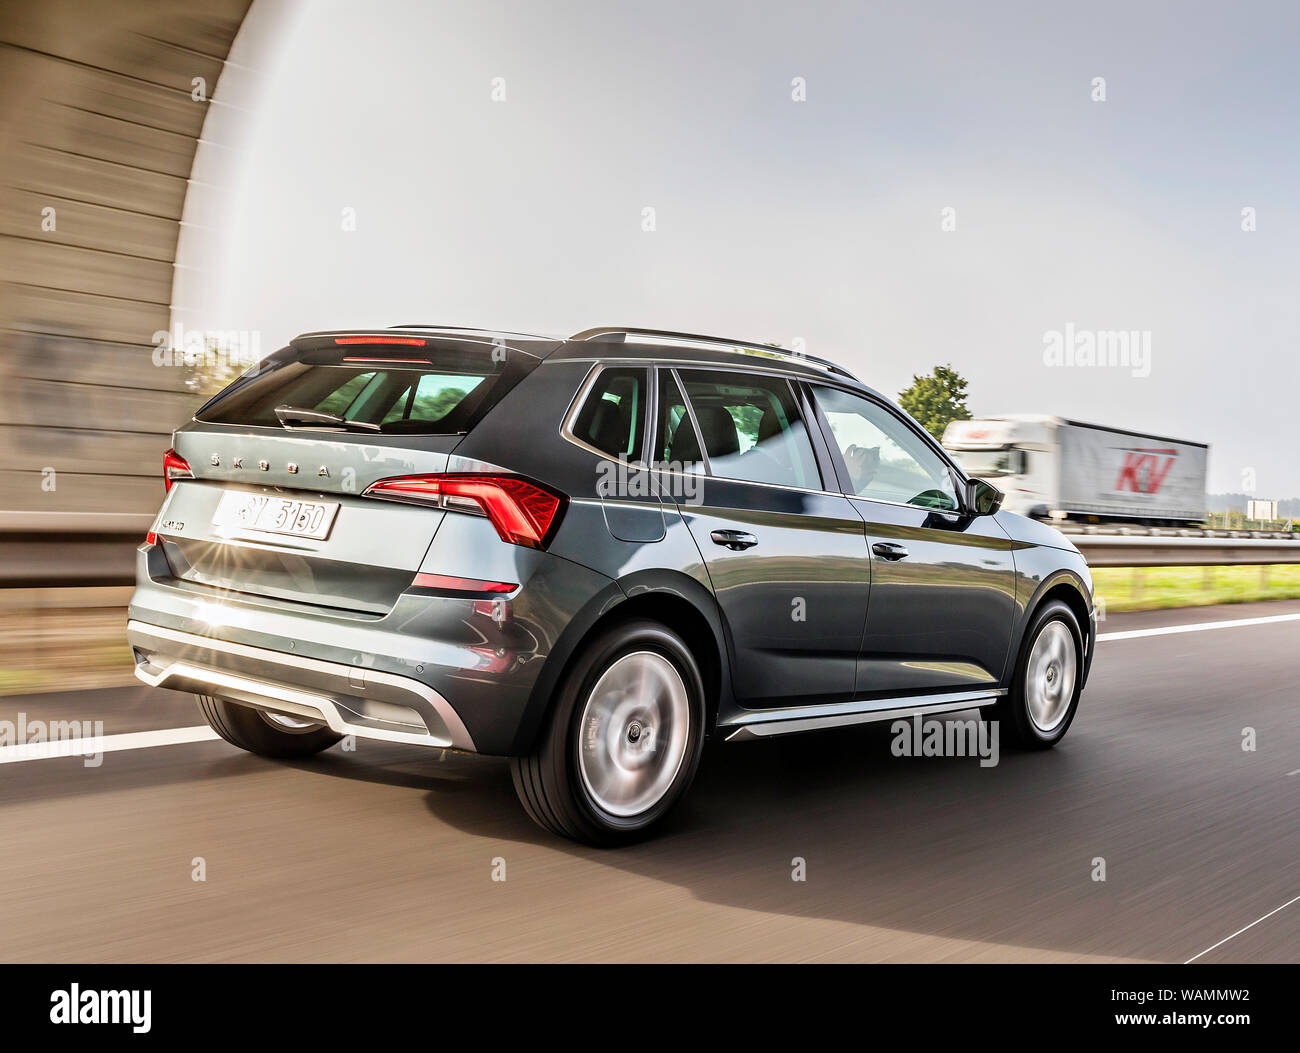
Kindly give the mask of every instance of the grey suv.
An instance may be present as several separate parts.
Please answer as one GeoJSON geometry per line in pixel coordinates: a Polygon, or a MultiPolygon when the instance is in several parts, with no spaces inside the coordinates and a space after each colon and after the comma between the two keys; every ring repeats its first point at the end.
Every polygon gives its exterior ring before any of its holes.
{"type": "Polygon", "coordinates": [[[979,709],[1017,746],[1049,748],[1066,734],[1087,676],[1097,635],[1089,569],[1078,551],[1054,529],[999,510],[1000,493],[966,477],[932,438],[897,407],[833,364],[749,342],[625,328],[596,328],[565,340],[435,326],[401,326],[385,331],[308,333],[259,363],[180,427],[163,461],[166,500],[140,553],[128,631],[141,681],[197,694],[206,720],[229,743],[269,757],[305,757],[350,736],[508,756],[522,805],[547,830],[594,844],[618,844],[645,834],[688,790],[707,737],[732,742],[894,718],[979,709]]]}

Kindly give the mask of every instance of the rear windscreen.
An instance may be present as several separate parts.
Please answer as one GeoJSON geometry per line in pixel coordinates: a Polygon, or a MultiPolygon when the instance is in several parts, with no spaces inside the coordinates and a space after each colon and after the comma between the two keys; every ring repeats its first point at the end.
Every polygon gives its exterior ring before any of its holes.
{"type": "MultiPolygon", "coordinates": [[[[487,355],[455,355],[444,365],[435,361],[385,358],[381,355],[324,355],[308,354],[240,382],[202,410],[196,419],[204,422],[274,428],[285,426],[275,409],[284,407],[333,415],[349,423],[376,426],[381,433],[420,434],[454,434],[467,431],[527,370],[528,356],[513,355],[503,365],[494,365],[487,355]]],[[[290,420],[293,427],[310,425],[290,420]]]]}

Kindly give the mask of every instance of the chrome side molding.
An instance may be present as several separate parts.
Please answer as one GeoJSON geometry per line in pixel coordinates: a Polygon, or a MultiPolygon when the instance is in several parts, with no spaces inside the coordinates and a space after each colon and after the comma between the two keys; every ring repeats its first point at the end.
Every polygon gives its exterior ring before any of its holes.
{"type": "Polygon", "coordinates": [[[719,724],[719,730],[725,733],[725,742],[747,741],[807,731],[907,718],[915,714],[929,715],[978,708],[993,704],[1006,694],[1006,688],[989,688],[929,695],[894,697],[767,710],[748,710],[719,724]]]}

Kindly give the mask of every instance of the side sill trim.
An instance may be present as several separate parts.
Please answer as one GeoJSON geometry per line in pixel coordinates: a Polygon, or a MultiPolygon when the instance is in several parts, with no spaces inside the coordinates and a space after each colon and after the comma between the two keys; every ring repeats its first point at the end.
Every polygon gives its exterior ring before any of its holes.
{"type": "Polygon", "coordinates": [[[763,711],[748,711],[719,725],[727,742],[750,741],[780,735],[904,718],[920,713],[924,715],[959,711],[991,705],[1006,694],[1006,688],[991,688],[933,695],[907,696],[763,711]]]}

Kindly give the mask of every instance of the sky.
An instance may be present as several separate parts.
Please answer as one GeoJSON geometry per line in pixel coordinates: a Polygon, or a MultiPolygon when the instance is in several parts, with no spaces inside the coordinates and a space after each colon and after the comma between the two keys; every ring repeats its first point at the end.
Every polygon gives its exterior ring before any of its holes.
{"type": "Polygon", "coordinates": [[[1210,443],[1210,489],[1281,498],[1300,495],[1293,397],[1300,379],[1300,211],[1297,207],[1300,7],[1282,4],[1134,3],[602,3],[586,0],[555,3],[256,0],[220,84],[196,165],[180,250],[173,319],[189,327],[255,331],[268,352],[302,331],[422,322],[565,334],[612,323],[708,333],[793,346],[837,361],[892,398],[917,374],[948,363],[967,378],[973,413],[1046,413],[1210,443]],[[1049,364],[1044,350],[1063,335],[1126,332],[1150,361],[1117,365],[1049,364]]]}

